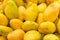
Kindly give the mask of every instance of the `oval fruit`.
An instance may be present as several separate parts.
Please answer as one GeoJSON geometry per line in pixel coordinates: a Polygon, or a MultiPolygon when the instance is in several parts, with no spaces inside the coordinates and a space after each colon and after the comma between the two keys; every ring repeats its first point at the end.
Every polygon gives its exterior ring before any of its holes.
{"type": "Polygon", "coordinates": [[[59,3],[57,2],[53,2],[55,3],[50,4],[44,12],[43,15],[44,13],[44,19],[45,21],[49,21],[54,22],[58,16],[59,12],[59,3]]]}
{"type": "Polygon", "coordinates": [[[33,30],[37,30],[38,28],[38,24],[36,22],[32,21],[25,21],[23,24],[22,29],[25,31],[33,30]]]}
{"type": "Polygon", "coordinates": [[[16,5],[13,1],[9,0],[11,1],[8,1],[4,9],[5,15],[10,19],[17,18],[18,16],[18,9],[16,5]]]}
{"type": "Polygon", "coordinates": [[[21,29],[23,24],[23,22],[21,20],[17,19],[12,19],[11,18],[10,23],[11,28],[16,29],[21,29]]]}
{"type": "Polygon", "coordinates": [[[16,30],[11,33],[7,35],[7,39],[10,40],[23,40],[25,32],[23,30],[19,29],[16,30]]]}
{"type": "Polygon", "coordinates": [[[8,24],[8,20],[6,16],[4,14],[0,13],[0,25],[4,25],[7,26],[8,24]]]}
{"type": "Polygon", "coordinates": [[[48,21],[46,22],[42,22],[39,27],[38,30],[40,33],[47,34],[54,33],[56,31],[56,27],[54,23],[48,21]]]}
{"type": "Polygon", "coordinates": [[[52,34],[48,34],[44,36],[43,40],[59,40],[59,39],[56,35],[52,34]]]}
{"type": "Polygon", "coordinates": [[[41,35],[38,31],[32,30],[30,31],[28,31],[24,36],[24,40],[40,40],[41,39],[41,35]]]}
{"type": "Polygon", "coordinates": [[[14,31],[9,27],[0,25],[0,35],[5,36],[7,36],[10,32],[14,31]]]}

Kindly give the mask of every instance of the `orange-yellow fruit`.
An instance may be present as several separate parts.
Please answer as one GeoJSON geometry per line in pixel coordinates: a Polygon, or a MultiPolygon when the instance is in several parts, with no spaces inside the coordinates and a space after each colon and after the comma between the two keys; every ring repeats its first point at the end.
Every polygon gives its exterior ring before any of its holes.
{"type": "Polygon", "coordinates": [[[26,0],[27,3],[31,2],[34,3],[38,3],[38,1],[36,0],[26,0]]]}
{"type": "Polygon", "coordinates": [[[16,4],[18,6],[23,6],[24,4],[23,0],[13,0],[16,4]]]}
{"type": "Polygon", "coordinates": [[[0,35],[5,36],[7,36],[11,31],[12,33],[13,29],[9,27],[1,25],[0,26],[0,35]]]}
{"type": "Polygon", "coordinates": [[[6,16],[4,14],[0,13],[0,25],[6,25],[4,26],[8,25],[8,20],[6,16]]]}
{"type": "Polygon", "coordinates": [[[47,1],[45,0],[38,0],[39,5],[41,3],[45,3],[47,1]]]}
{"type": "Polygon", "coordinates": [[[39,32],[45,34],[54,33],[56,31],[56,27],[54,23],[48,21],[46,22],[41,23],[38,29],[39,32]]]}
{"type": "Polygon", "coordinates": [[[0,36],[0,40],[7,40],[4,36],[0,36]]]}
{"type": "Polygon", "coordinates": [[[5,14],[8,18],[9,19],[17,18],[18,16],[18,9],[15,3],[13,2],[15,1],[9,0],[9,2],[8,0],[4,9],[5,14]]]}
{"type": "Polygon", "coordinates": [[[21,29],[23,22],[21,20],[17,19],[12,19],[11,18],[10,23],[11,28],[16,29],[21,29]]]}
{"type": "Polygon", "coordinates": [[[25,10],[26,10],[24,6],[21,6],[18,8],[19,12],[19,19],[23,21],[24,19],[24,14],[25,10]]]}
{"type": "Polygon", "coordinates": [[[41,39],[41,35],[38,31],[32,30],[30,31],[28,31],[24,36],[24,40],[40,40],[41,39]]]}
{"type": "Polygon", "coordinates": [[[10,40],[23,40],[25,32],[23,30],[19,29],[16,30],[11,33],[7,35],[7,39],[10,40]]]}
{"type": "Polygon", "coordinates": [[[49,4],[50,4],[56,1],[57,0],[46,0],[46,3],[49,4]]]}
{"type": "Polygon", "coordinates": [[[53,34],[48,34],[44,36],[43,40],[59,40],[58,36],[57,36],[53,34]]]}
{"type": "Polygon", "coordinates": [[[38,24],[36,22],[32,21],[25,21],[23,24],[22,29],[25,31],[33,30],[37,30],[38,28],[38,24]]]}
{"type": "Polygon", "coordinates": [[[25,18],[24,16],[25,20],[34,21],[36,20],[38,13],[38,8],[36,4],[34,2],[30,7],[26,9],[25,14],[25,18]]]}
{"type": "Polygon", "coordinates": [[[60,32],[60,19],[58,19],[57,26],[57,30],[59,34],[60,32]]]}
{"type": "Polygon", "coordinates": [[[48,6],[44,3],[42,3],[38,5],[38,8],[40,13],[45,11],[45,10],[47,7],[48,6]]]}
{"type": "Polygon", "coordinates": [[[43,16],[44,18],[43,13],[39,13],[37,20],[38,25],[39,25],[44,21],[43,16]]]}
{"type": "Polygon", "coordinates": [[[59,12],[59,3],[57,2],[53,2],[55,3],[50,4],[44,12],[43,15],[44,13],[44,19],[45,21],[49,21],[54,22],[58,16],[59,12]]]}

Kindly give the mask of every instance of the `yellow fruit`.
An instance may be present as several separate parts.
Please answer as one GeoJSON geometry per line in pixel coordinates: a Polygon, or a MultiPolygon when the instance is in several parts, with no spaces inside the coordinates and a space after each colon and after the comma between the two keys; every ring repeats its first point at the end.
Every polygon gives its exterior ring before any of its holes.
{"type": "Polygon", "coordinates": [[[28,8],[27,9],[25,12],[25,20],[34,21],[36,20],[38,13],[38,8],[36,4],[34,3],[28,8]]]}
{"type": "Polygon", "coordinates": [[[23,21],[24,19],[24,14],[25,10],[26,10],[24,6],[21,6],[18,8],[19,12],[19,19],[23,21]]]}
{"type": "Polygon", "coordinates": [[[60,34],[59,33],[55,33],[55,35],[59,37],[59,40],[60,40],[60,34]]]}
{"type": "Polygon", "coordinates": [[[44,21],[43,17],[43,13],[40,13],[38,16],[37,21],[38,25],[39,25],[44,21]]]}
{"type": "Polygon", "coordinates": [[[37,30],[38,28],[38,24],[33,21],[25,21],[23,24],[22,29],[25,31],[33,30],[37,30]]]}
{"type": "Polygon", "coordinates": [[[29,2],[25,4],[26,8],[28,8],[34,3],[31,2],[29,2]]]}
{"type": "Polygon", "coordinates": [[[49,4],[50,4],[56,1],[57,0],[46,0],[46,3],[49,4]]]}
{"type": "Polygon", "coordinates": [[[57,26],[57,30],[59,34],[60,32],[60,19],[58,19],[57,26]]]}
{"type": "Polygon", "coordinates": [[[44,3],[42,3],[38,5],[39,12],[44,12],[47,7],[48,6],[44,3]]]}
{"type": "Polygon", "coordinates": [[[0,25],[0,35],[5,36],[7,36],[10,32],[14,31],[9,27],[0,25]]]}
{"type": "Polygon", "coordinates": [[[38,31],[32,30],[30,31],[28,31],[24,36],[24,40],[40,40],[41,39],[41,35],[38,31]]]}
{"type": "Polygon", "coordinates": [[[48,34],[44,36],[43,40],[59,40],[59,39],[56,35],[52,34],[48,34]]]}
{"type": "Polygon", "coordinates": [[[8,34],[7,39],[10,40],[23,40],[25,32],[22,30],[20,29],[18,29],[12,32],[13,33],[8,34]]]}
{"type": "Polygon", "coordinates": [[[16,4],[18,6],[23,6],[24,4],[23,0],[13,0],[16,4]]]}
{"type": "Polygon", "coordinates": [[[5,37],[1,36],[0,35],[0,40],[7,40],[5,37]]]}
{"type": "Polygon", "coordinates": [[[43,15],[44,13],[44,19],[45,21],[49,21],[54,22],[58,16],[59,12],[59,3],[57,2],[53,2],[55,3],[50,4],[44,12],[43,15]]]}
{"type": "Polygon", "coordinates": [[[27,3],[31,2],[34,3],[38,3],[38,1],[36,0],[26,0],[27,3]]]}
{"type": "Polygon", "coordinates": [[[17,19],[12,19],[11,18],[10,23],[11,28],[16,29],[21,29],[22,27],[23,22],[21,20],[17,19]]]}
{"type": "Polygon", "coordinates": [[[56,27],[54,23],[48,21],[46,22],[41,23],[38,29],[39,32],[45,34],[54,33],[56,31],[56,27]]]}
{"type": "Polygon", "coordinates": [[[0,25],[6,25],[4,26],[8,25],[8,20],[6,16],[4,14],[0,13],[0,25]]]}
{"type": "Polygon", "coordinates": [[[45,3],[46,0],[38,0],[38,3],[45,3]]]}
{"type": "Polygon", "coordinates": [[[18,9],[16,5],[13,1],[9,0],[11,1],[8,1],[5,7],[4,11],[6,16],[10,19],[17,18],[18,16],[18,9]]]}

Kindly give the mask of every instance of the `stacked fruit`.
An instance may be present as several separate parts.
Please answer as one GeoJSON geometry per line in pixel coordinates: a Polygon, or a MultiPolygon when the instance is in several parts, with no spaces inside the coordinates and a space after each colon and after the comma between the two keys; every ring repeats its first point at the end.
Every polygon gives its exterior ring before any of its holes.
{"type": "Polygon", "coordinates": [[[60,40],[60,0],[0,0],[0,40],[60,40]]]}

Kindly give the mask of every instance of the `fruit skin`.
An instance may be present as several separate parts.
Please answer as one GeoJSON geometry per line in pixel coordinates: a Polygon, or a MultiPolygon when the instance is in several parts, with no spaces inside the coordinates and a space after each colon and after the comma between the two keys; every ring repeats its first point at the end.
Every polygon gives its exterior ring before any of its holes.
{"type": "Polygon", "coordinates": [[[59,39],[56,35],[52,34],[48,34],[44,36],[43,40],[59,40],[59,39]]]}
{"type": "Polygon", "coordinates": [[[36,20],[38,13],[38,8],[36,4],[34,2],[30,7],[26,9],[25,14],[25,20],[34,21],[36,20]]]}
{"type": "Polygon", "coordinates": [[[36,30],[38,29],[38,24],[36,22],[32,21],[25,21],[23,24],[22,29],[25,31],[36,30]]]}
{"type": "Polygon", "coordinates": [[[8,20],[6,16],[4,14],[0,13],[0,25],[4,25],[7,26],[8,24],[8,20]]]}
{"type": "Polygon", "coordinates": [[[48,6],[44,3],[42,3],[38,5],[38,8],[40,13],[44,12],[47,7],[48,6]]]}
{"type": "Polygon", "coordinates": [[[9,19],[17,18],[18,16],[18,9],[16,5],[13,1],[11,1],[11,0],[7,2],[5,7],[4,10],[5,14],[8,18],[9,19]]]}
{"type": "Polygon", "coordinates": [[[10,32],[14,31],[9,27],[0,25],[0,35],[5,36],[7,36],[10,32]]]}
{"type": "Polygon", "coordinates": [[[56,1],[57,0],[46,0],[46,3],[49,4],[50,4],[56,1]]]}
{"type": "Polygon", "coordinates": [[[43,13],[39,13],[37,20],[37,24],[39,25],[43,22],[44,22],[43,16],[44,18],[43,13]]]}
{"type": "Polygon", "coordinates": [[[49,21],[45,21],[47,22],[42,22],[39,27],[38,30],[39,32],[43,34],[47,34],[54,33],[56,31],[56,27],[55,24],[49,21]]]}
{"type": "Polygon", "coordinates": [[[19,17],[18,18],[23,21],[24,21],[24,14],[25,10],[26,10],[24,6],[21,6],[18,8],[19,12],[19,17]]]}
{"type": "Polygon", "coordinates": [[[40,40],[41,39],[41,35],[38,31],[32,30],[30,31],[28,31],[24,36],[24,40],[40,40]]]}
{"type": "Polygon", "coordinates": [[[11,28],[16,29],[21,29],[23,24],[23,22],[21,20],[17,19],[12,19],[11,18],[10,23],[11,28]]]}
{"type": "Polygon", "coordinates": [[[37,5],[38,1],[36,0],[26,0],[27,3],[32,2],[32,3],[36,3],[37,5]]]}
{"type": "Polygon", "coordinates": [[[60,32],[60,19],[58,19],[57,26],[57,30],[59,34],[60,32]]]}
{"type": "Polygon", "coordinates": [[[18,6],[23,6],[24,4],[23,0],[13,0],[16,4],[18,6]]]}
{"type": "Polygon", "coordinates": [[[7,40],[4,36],[0,36],[0,40],[7,40]]]}
{"type": "Polygon", "coordinates": [[[23,30],[19,29],[16,30],[11,33],[7,35],[7,39],[10,40],[23,40],[25,32],[23,30]]]}
{"type": "Polygon", "coordinates": [[[45,0],[38,0],[39,5],[41,3],[45,3],[47,1],[45,0]]]}
{"type": "Polygon", "coordinates": [[[53,2],[55,3],[50,4],[44,12],[43,15],[44,13],[44,19],[45,21],[49,21],[54,22],[58,16],[59,12],[59,3],[57,2],[53,2]]]}

